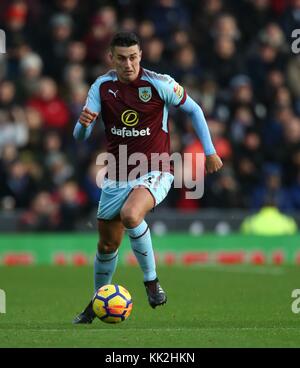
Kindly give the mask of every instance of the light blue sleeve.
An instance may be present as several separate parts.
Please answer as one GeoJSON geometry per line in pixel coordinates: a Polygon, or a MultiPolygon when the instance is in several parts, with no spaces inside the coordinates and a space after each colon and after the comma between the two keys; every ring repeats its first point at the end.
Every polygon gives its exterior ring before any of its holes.
{"type": "Polygon", "coordinates": [[[165,76],[169,79],[165,82],[160,82],[161,93],[163,97],[163,100],[169,105],[177,106],[181,104],[185,99],[186,93],[183,87],[177,83],[174,79],[168,76],[165,76]]]}
{"type": "Polygon", "coordinates": [[[96,122],[96,119],[86,128],[78,121],[75,126],[73,133],[73,137],[77,140],[81,140],[79,141],[85,140],[90,136],[94,126],[96,122]]]}
{"type": "Polygon", "coordinates": [[[88,108],[91,112],[98,113],[100,113],[101,109],[100,90],[99,90],[101,82],[100,78],[98,78],[92,85],[89,90],[85,105],[84,104],[84,108],[88,108]]]}
{"type": "Polygon", "coordinates": [[[173,78],[166,74],[159,74],[152,71],[146,70],[144,68],[144,77],[141,78],[147,80],[152,84],[153,84],[157,91],[161,99],[165,102],[167,106],[174,105],[172,106],[177,106],[181,104],[185,101],[186,95],[184,88],[177,83],[173,78]]]}
{"type": "MultiPolygon", "coordinates": [[[[91,112],[100,113],[101,111],[101,105],[99,88],[100,86],[100,78],[98,78],[93,84],[90,88],[88,94],[85,105],[84,105],[83,109],[88,108],[91,112]]],[[[96,122],[96,118],[92,123],[91,125],[90,125],[86,128],[77,121],[73,133],[74,138],[78,140],[86,140],[90,135],[96,122]]]]}
{"type": "Polygon", "coordinates": [[[210,134],[205,117],[201,108],[192,98],[188,96],[186,100],[180,107],[181,110],[187,113],[190,117],[197,135],[201,142],[202,143],[205,155],[211,155],[217,153],[212,142],[210,134]]]}

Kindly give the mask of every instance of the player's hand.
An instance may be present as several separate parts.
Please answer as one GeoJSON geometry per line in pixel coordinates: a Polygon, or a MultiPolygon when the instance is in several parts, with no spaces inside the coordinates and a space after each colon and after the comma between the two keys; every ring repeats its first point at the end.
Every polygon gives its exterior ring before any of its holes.
{"type": "Polygon", "coordinates": [[[79,118],[79,122],[86,128],[97,118],[98,114],[98,113],[91,112],[88,108],[85,107],[81,113],[79,118]]]}
{"type": "Polygon", "coordinates": [[[223,165],[222,161],[218,155],[217,154],[214,154],[206,156],[206,161],[205,166],[207,173],[212,173],[216,172],[221,169],[221,168],[223,165]]]}

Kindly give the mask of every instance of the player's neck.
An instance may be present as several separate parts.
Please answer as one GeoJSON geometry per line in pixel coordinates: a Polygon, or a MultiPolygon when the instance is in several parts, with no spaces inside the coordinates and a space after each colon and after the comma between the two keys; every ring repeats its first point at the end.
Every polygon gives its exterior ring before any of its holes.
{"type": "Polygon", "coordinates": [[[141,73],[141,68],[140,66],[139,70],[134,79],[130,80],[124,79],[119,75],[118,74],[118,79],[121,83],[128,84],[134,83],[139,77],[141,73]]]}

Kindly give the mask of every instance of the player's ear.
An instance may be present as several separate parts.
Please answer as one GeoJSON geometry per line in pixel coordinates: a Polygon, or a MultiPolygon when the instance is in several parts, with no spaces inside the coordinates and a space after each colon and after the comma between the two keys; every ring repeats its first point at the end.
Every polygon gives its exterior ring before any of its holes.
{"type": "Polygon", "coordinates": [[[111,49],[108,54],[108,58],[111,63],[113,63],[113,52],[111,49]]]}

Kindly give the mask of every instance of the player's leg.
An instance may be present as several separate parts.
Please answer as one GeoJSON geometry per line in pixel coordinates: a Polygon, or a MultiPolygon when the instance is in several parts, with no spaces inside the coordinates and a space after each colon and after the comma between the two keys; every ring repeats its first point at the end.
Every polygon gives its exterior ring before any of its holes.
{"type": "MultiPolygon", "coordinates": [[[[94,285],[95,291],[103,285],[111,283],[113,274],[114,274],[116,268],[118,256],[118,249],[121,243],[124,233],[124,227],[119,216],[111,220],[106,220],[98,219],[98,230],[99,236],[98,247],[94,263],[94,285]]],[[[95,317],[92,306],[92,299],[87,307],[73,320],[73,324],[84,324],[91,323],[95,317]]]]}
{"type": "Polygon", "coordinates": [[[166,295],[160,286],[157,278],[155,260],[152,244],[150,230],[144,218],[149,211],[155,206],[155,199],[149,190],[141,185],[133,189],[123,206],[120,213],[122,221],[127,230],[131,244],[132,249],[144,274],[144,282],[148,296],[149,303],[154,308],[165,303],[167,299],[166,295]]]}
{"type": "Polygon", "coordinates": [[[99,239],[97,252],[95,257],[94,266],[94,286],[95,292],[102,286],[106,284],[110,284],[117,265],[118,257],[118,249],[122,241],[124,233],[124,226],[121,221],[119,215],[116,219],[108,220],[98,219],[98,227],[99,239]]]}
{"type": "Polygon", "coordinates": [[[130,240],[133,251],[141,267],[144,274],[144,281],[152,280],[156,278],[155,263],[151,239],[149,227],[144,219],[147,213],[154,207],[155,201],[147,188],[139,186],[133,189],[129,195],[121,210],[120,216],[124,226],[126,227],[130,240]]]}

